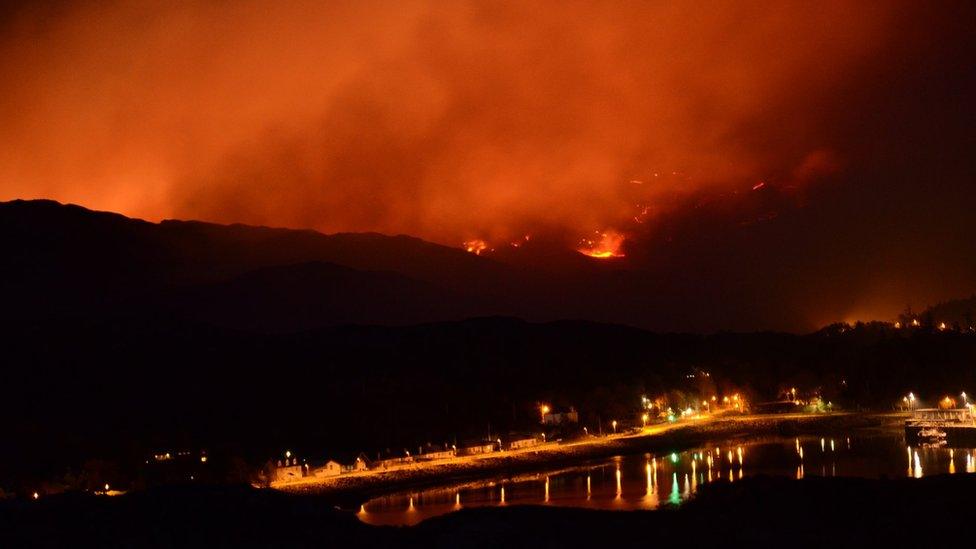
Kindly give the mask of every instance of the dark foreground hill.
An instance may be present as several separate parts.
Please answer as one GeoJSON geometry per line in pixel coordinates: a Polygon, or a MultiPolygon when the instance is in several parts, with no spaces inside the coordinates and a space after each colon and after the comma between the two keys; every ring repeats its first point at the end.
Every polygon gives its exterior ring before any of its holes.
{"type": "Polygon", "coordinates": [[[308,458],[350,457],[359,452],[399,451],[517,431],[537,431],[539,402],[578,408],[582,424],[596,431],[610,419],[634,420],[642,395],[667,398],[670,406],[681,409],[706,395],[740,392],[752,402],[775,399],[785,388],[798,387],[802,394],[818,393],[839,406],[890,409],[910,389],[922,398],[975,387],[976,336],[966,333],[894,329],[879,325],[805,335],[775,334],[660,335],[628,327],[580,322],[530,323],[505,317],[399,327],[342,326],[292,334],[258,334],[166,317],[119,316],[6,325],[0,414],[5,420],[4,436],[0,438],[0,488],[21,490],[47,479],[77,485],[91,459],[104,462],[98,475],[131,480],[146,457],[159,451],[207,449],[216,464],[218,455],[240,459],[253,468],[287,448],[308,458]]]}

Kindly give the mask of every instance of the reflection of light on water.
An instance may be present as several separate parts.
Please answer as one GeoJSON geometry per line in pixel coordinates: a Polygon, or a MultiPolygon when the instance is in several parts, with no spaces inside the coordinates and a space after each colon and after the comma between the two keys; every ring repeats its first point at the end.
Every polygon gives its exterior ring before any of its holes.
{"type": "Polygon", "coordinates": [[[643,507],[649,509],[657,509],[659,502],[655,489],[656,474],[654,474],[655,469],[650,462],[647,462],[645,466],[646,480],[646,489],[645,496],[643,500],[643,507]]]}
{"type": "Polygon", "coordinates": [[[647,463],[645,467],[646,477],[646,495],[652,494],[653,490],[652,468],[650,462],[647,463]]]}
{"type": "Polygon", "coordinates": [[[681,500],[677,476],[677,473],[673,473],[672,482],[672,488],[671,493],[669,498],[669,502],[674,505],[678,505],[681,500]]]}
{"type": "Polygon", "coordinates": [[[621,472],[619,464],[616,469],[615,475],[616,479],[616,499],[620,499],[622,495],[622,486],[621,482],[622,478],[621,472]]]}
{"type": "Polygon", "coordinates": [[[787,474],[792,466],[797,480],[805,479],[806,465],[821,466],[820,475],[836,477],[838,467],[843,475],[866,476],[896,474],[906,463],[898,464],[898,451],[904,449],[909,478],[922,478],[924,472],[953,474],[976,473],[976,450],[960,449],[960,463],[955,463],[955,449],[924,449],[905,446],[903,441],[885,435],[878,444],[871,438],[860,439],[858,452],[844,451],[845,440],[823,438],[823,452],[819,458],[814,452],[807,461],[805,453],[811,442],[816,445],[816,438],[794,439],[791,445],[788,438],[754,444],[715,446],[678,453],[665,453],[661,464],[651,454],[624,457],[610,461],[512,477],[500,477],[450,486],[378,497],[362,504],[356,513],[357,518],[369,524],[415,524],[428,518],[459,510],[485,506],[504,506],[509,503],[511,486],[516,485],[516,503],[523,503],[521,487],[527,488],[527,503],[609,509],[658,509],[662,505],[679,505],[696,495],[706,483],[738,482],[744,479],[744,453],[750,451],[750,474],[787,474]],[[645,484],[644,494],[623,499],[623,471],[627,469],[628,494],[640,494],[640,481],[645,484]],[[660,486],[658,474],[665,475],[672,471],[672,490],[660,486]],[[598,474],[597,491],[593,492],[592,475],[595,470],[598,474]],[[537,490],[540,478],[544,481],[542,494],[537,490]],[[729,466],[724,472],[721,465],[731,457],[729,466]],[[825,458],[828,445],[831,451],[830,458],[825,458]],[[614,491],[609,490],[610,482],[614,482],[614,491]],[[460,490],[465,490],[464,498],[460,497],[460,490]],[[555,476],[556,484],[550,482],[555,476]]]}

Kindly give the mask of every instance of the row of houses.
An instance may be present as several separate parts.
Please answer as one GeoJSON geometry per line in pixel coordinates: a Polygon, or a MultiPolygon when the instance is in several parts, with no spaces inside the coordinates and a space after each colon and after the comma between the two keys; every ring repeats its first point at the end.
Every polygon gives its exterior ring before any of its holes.
{"type": "Polygon", "coordinates": [[[297,457],[291,457],[289,452],[284,460],[279,459],[275,461],[273,480],[280,482],[288,482],[311,476],[316,477],[329,477],[369,470],[384,470],[407,464],[449,459],[460,456],[481,455],[504,451],[518,450],[532,447],[544,442],[545,436],[538,437],[527,435],[510,435],[504,443],[501,438],[493,441],[472,441],[459,445],[449,445],[437,446],[429,444],[419,448],[417,453],[413,454],[408,450],[377,455],[376,459],[371,460],[362,452],[350,463],[344,464],[334,460],[329,460],[318,466],[313,466],[304,461],[300,463],[297,457]]]}

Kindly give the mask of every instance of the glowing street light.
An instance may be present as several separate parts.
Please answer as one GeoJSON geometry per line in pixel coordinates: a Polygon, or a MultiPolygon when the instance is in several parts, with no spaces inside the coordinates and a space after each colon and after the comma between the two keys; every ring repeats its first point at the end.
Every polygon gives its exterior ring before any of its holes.
{"type": "Polygon", "coordinates": [[[549,413],[551,409],[548,405],[544,404],[543,403],[540,407],[541,421],[545,423],[545,415],[549,413]]]}
{"type": "Polygon", "coordinates": [[[646,428],[647,422],[649,418],[649,416],[647,413],[643,413],[641,417],[643,426],[644,427],[646,428]]]}
{"type": "Polygon", "coordinates": [[[612,422],[611,422],[614,433],[616,433],[617,423],[617,421],[616,420],[612,420],[612,422]]]}

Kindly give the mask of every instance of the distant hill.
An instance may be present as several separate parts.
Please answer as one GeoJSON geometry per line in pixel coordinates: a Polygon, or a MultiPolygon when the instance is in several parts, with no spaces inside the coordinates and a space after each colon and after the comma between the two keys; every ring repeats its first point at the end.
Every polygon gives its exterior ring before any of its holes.
{"type": "Polygon", "coordinates": [[[337,324],[360,324],[377,323],[398,325],[419,323],[437,319],[459,319],[487,304],[477,302],[477,297],[453,292],[432,284],[387,271],[361,271],[329,263],[309,262],[293,265],[267,267],[244,273],[225,281],[193,286],[163,293],[157,307],[194,320],[250,331],[270,332],[291,332],[320,328],[337,324]]]}
{"type": "MultiPolygon", "coordinates": [[[[498,315],[541,321],[576,318],[660,330],[699,331],[797,326],[803,311],[785,302],[775,307],[757,307],[756,292],[771,300],[778,286],[768,284],[773,274],[726,276],[701,267],[694,252],[684,259],[670,256],[638,260],[640,254],[611,260],[592,259],[567,248],[565,244],[539,237],[480,256],[404,235],[358,234],[324,234],[313,231],[182,221],[149,222],[45,200],[0,202],[0,289],[6,297],[7,318],[19,322],[51,317],[157,313],[220,323],[228,327],[274,332],[297,331],[350,323],[392,325],[498,315]]],[[[739,258],[730,258],[726,265],[748,270],[739,258]]]]}
{"type": "MultiPolygon", "coordinates": [[[[157,312],[234,327],[273,332],[298,331],[349,323],[404,324],[496,315],[514,316],[537,321],[577,318],[642,326],[680,326],[696,318],[698,309],[683,302],[690,295],[711,307],[716,297],[700,290],[690,291],[684,279],[668,280],[632,268],[624,261],[597,261],[557,246],[536,242],[487,257],[401,235],[359,234],[326,234],[310,231],[184,221],[149,222],[45,200],[0,202],[0,289],[8,298],[6,309],[18,321],[63,316],[157,312]]],[[[715,313],[716,322],[724,320],[719,311],[715,313]]]]}
{"type": "Polygon", "coordinates": [[[298,330],[351,322],[374,323],[412,323],[500,312],[510,288],[526,286],[512,269],[485,258],[410,237],[373,234],[324,234],[308,231],[176,221],[156,224],[49,201],[14,201],[0,204],[0,289],[9,299],[7,310],[31,318],[45,318],[53,314],[88,315],[159,307],[168,313],[272,331],[298,330]]]}

